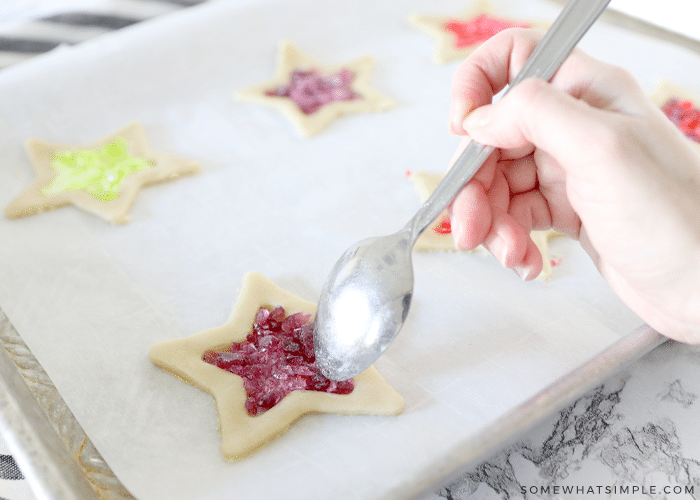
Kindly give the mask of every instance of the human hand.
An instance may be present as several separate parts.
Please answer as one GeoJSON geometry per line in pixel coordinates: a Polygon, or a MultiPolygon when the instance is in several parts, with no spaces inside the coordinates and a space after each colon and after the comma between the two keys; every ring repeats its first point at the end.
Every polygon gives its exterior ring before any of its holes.
{"type": "Polygon", "coordinates": [[[450,128],[453,133],[465,136],[460,151],[471,138],[497,149],[451,204],[452,235],[458,248],[471,249],[482,243],[505,267],[512,268],[524,279],[534,279],[542,268],[542,257],[529,235],[531,230],[555,229],[579,241],[615,292],[638,315],[659,332],[680,341],[700,343],[700,157],[692,145],[647,96],[627,71],[596,60],[576,48],[549,83],[536,79],[525,80],[494,105],[490,100],[518,73],[542,35],[534,30],[510,29],[491,38],[461,64],[453,78],[450,128]]]}

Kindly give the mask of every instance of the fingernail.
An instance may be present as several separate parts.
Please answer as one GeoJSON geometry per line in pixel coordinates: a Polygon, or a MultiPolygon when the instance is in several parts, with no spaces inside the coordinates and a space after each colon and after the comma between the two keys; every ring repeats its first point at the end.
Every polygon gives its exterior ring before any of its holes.
{"type": "Polygon", "coordinates": [[[508,254],[508,246],[505,239],[497,234],[496,235],[486,239],[484,243],[490,251],[494,257],[498,260],[498,262],[505,266],[506,261],[508,254]]]}
{"type": "Polygon", "coordinates": [[[514,266],[513,270],[523,281],[527,281],[528,280],[532,277],[531,274],[533,271],[532,267],[528,266],[514,266]]]}
{"type": "Polygon", "coordinates": [[[486,126],[489,122],[489,111],[488,107],[484,106],[473,111],[464,119],[461,125],[464,130],[481,128],[486,126]]]}
{"type": "Polygon", "coordinates": [[[450,118],[450,122],[448,130],[451,135],[463,135],[465,131],[463,130],[462,125],[464,119],[471,110],[473,103],[466,101],[453,101],[449,114],[450,118]]]}

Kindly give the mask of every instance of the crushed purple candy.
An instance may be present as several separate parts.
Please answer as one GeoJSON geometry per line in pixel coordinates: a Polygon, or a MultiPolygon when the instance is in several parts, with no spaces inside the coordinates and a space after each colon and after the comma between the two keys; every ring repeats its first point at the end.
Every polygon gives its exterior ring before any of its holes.
{"type": "Polygon", "coordinates": [[[308,115],[314,113],[324,105],[333,101],[345,101],[361,97],[351,89],[351,85],[355,76],[350,70],[343,68],[338,73],[330,75],[319,75],[315,69],[305,71],[297,70],[293,71],[289,84],[265,92],[266,95],[274,97],[286,97],[294,101],[303,113],[308,115]]]}
{"type": "Polygon", "coordinates": [[[235,342],[228,348],[222,352],[211,350],[204,351],[203,361],[242,377],[247,395],[245,407],[250,416],[260,415],[280,402],[283,397],[295,390],[310,390],[338,394],[349,394],[355,388],[353,379],[338,382],[329,380],[321,373],[316,364],[313,343],[314,322],[310,320],[312,315],[299,312],[287,316],[284,308],[278,306],[272,309],[261,307],[256,314],[252,330],[243,342],[235,342]]]}

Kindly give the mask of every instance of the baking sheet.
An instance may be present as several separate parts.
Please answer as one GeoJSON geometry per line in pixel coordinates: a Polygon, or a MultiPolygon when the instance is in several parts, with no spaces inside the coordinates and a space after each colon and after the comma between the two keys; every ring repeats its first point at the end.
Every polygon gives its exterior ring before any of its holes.
{"type": "Polygon", "coordinates": [[[700,41],[700,28],[697,21],[700,17],[700,4],[691,0],[666,0],[662,2],[653,2],[633,0],[612,0],[608,8],[614,9],[643,21],[683,35],[696,40],[700,41]]]}
{"type": "MultiPolygon", "coordinates": [[[[405,498],[441,479],[441,471],[459,464],[461,447],[491,423],[640,325],[641,321],[615,298],[576,243],[559,238],[551,246],[562,261],[552,281],[523,283],[487,256],[478,254],[416,254],[416,290],[408,324],[376,366],[406,400],[406,411],[396,418],[311,415],[296,422],[287,434],[245,461],[228,465],[219,459],[215,409],[211,397],[150,365],[146,352],[153,343],[222,324],[228,317],[243,273],[256,269],[306,299],[316,300],[326,274],[345,247],[362,237],[394,231],[418,208],[417,194],[403,174],[406,169],[443,171],[458,142],[445,133],[450,79],[456,65],[437,66],[432,63],[433,40],[406,23],[409,12],[449,14],[462,11],[461,1],[359,2],[343,5],[309,1],[213,2],[42,57],[0,73],[0,204],[5,205],[32,181],[32,173],[21,144],[30,135],[50,141],[87,144],[136,118],[143,122],[155,148],[201,160],[204,171],[197,176],[144,189],[132,210],[129,225],[116,227],[70,207],[19,220],[0,219],[0,305],[49,375],[86,432],[121,481],[138,499],[240,498],[405,498]],[[269,78],[274,72],[277,44],[287,38],[324,63],[337,63],[372,53],[379,62],[372,78],[377,88],[400,102],[395,111],[346,117],[313,139],[301,139],[286,118],[273,110],[232,100],[234,90],[269,78]]],[[[630,69],[649,91],[663,77],[696,91],[699,62],[693,54],[600,24],[580,44],[592,54],[630,69]]],[[[559,9],[549,3],[504,1],[497,4],[514,17],[554,19],[559,9]]]]}

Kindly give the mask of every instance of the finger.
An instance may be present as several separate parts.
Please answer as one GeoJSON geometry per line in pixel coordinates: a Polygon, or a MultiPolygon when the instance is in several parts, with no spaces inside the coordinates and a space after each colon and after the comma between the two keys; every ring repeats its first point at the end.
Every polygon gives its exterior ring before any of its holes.
{"type": "Polygon", "coordinates": [[[453,240],[456,247],[463,250],[470,250],[480,245],[490,230],[492,219],[492,209],[486,191],[480,182],[472,180],[460,191],[450,206],[450,216],[453,240]]]}
{"type": "MultiPolygon", "coordinates": [[[[452,103],[449,116],[450,130],[461,135],[467,133],[461,122],[472,110],[492,102],[492,97],[505,87],[519,72],[545,32],[515,28],[503,31],[488,40],[459,65],[452,80],[452,103]]],[[[551,81],[558,88],[596,108],[635,114],[645,114],[648,110],[648,103],[643,90],[627,70],[594,59],[576,47],[557,71],[551,81]]]]}
{"type": "MultiPolygon", "coordinates": [[[[458,194],[448,207],[451,223],[453,240],[456,247],[465,250],[470,250],[481,244],[490,227],[491,221],[491,208],[488,193],[492,186],[495,174],[498,156],[498,152],[494,151],[487,159],[473,177],[458,194]]],[[[470,142],[471,138],[465,137],[451,159],[450,168],[470,142]]]]}
{"type": "Polygon", "coordinates": [[[511,268],[520,264],[525,257],[528,247],[529,229],[523,225],[508,212],[510,201],[510,190],[504,173],[499,168],[496,172],[492,186],[487,192],[488,199],[493,211],[492,224],[484,240],[484,245],[504,267],[511,268]]]}
{"type": "Polygon", "coordinates": [[[489,201],[494,211],[503,212],[507,212],[509,207],[511,195],[509,186],[504,173],[499,167],[495,172],[491,186],[486,190],[489,201]]]}
{"type": "MultiPolygon", "coordinates": [[[[510,188],[510,192],[514,194],[526,192],[535,189],[538,185],[538,173],[537,166],[532,155],[530,154],[515,160],[501,160],[500,165],[510,188]]],[[[509,156],[506,151],[502,151],[500,157],[509,156]]]]}
{"type": "MultiPolygon", "coordinates": [[[[478,171],[474,175],[471,179],[479,182],[488,189],[493,182],[493,178],[497,163],[500,157],[500,152],[495,151],[482,165],[478,171]]],[[[454,166],[454,164],[458,158],[471,141],[471,137],[466,137],[461,140],[460,144],[453,155],[450,161],[448,170],[454,166]]]]}
{"type": "Polygon", "coordinates": [[[494,212],[491,227],[483,242],[483,246],[506,268],[512,268],[523,263],[527,253],[530,239],[529,235],[517,221],[506,212],[494,212]]]}
{"type": "Polygon", "coordinates": [[[452,134],[465,135],[462,123],[467,114],[474,109],[492,102],[492,97],[505,87],[512,77],[510,67],[520,68],[532,51],[541,37],[541,32],[534,30],[524,30],[516,28],[502,31],[483,44],[461,63],[453,77],[451,90],[452,100],[449,115],[449,128],[452,134]]]}
{"type": "MultiPolygon", "coordinates": [[[[578,215],[570,203],[567,192],[567,183],[564,170],[553,157],[540,148],[533,156],[533,160],[537,167],[537,174],[538,180],[537,189],[546,201],[551,222],[551,228],[574,239],[578,239],[581,223],[578,215]]],[[[540,222],[534,221],[533,226],[540,230],[547,229],[547,220],[540,222]]]]}
{"type": "Polygon", "coordinates": [[[475,104],[471,101],[467,99],[456,99],[451,102],[449,111],[448,132],[452,135],[465,135],[465,132],[462,126],[462,122],[469,112],[470,112],[475,108],[475,104]]]}
{"type": "Polygon", "coordinates": [[[521,262],[513,266],[513,271],[524,280],[531,280],[537,277],[541,273],[543,266],[542,256],[537,246],[532,239],[528,237],[527,246],[526,251],[521,262]]]}
{"type": "Polygon", "coordinates": [[[532,190],[512,197],[508,212],[528,233],[533,230],[544,230],[552,227],[552,218],[548,202],[539,190],[532,190]]]}

